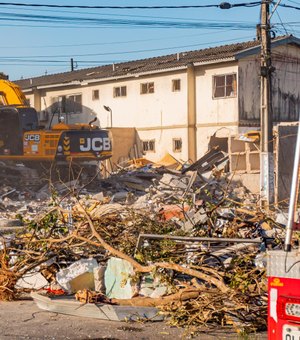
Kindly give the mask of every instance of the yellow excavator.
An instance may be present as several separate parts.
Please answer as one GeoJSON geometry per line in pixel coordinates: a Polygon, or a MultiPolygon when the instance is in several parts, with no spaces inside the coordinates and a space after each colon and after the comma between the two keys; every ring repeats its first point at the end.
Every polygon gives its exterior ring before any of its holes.
{"type": "Polygon", "coordinates": [[[19,86],[8,80],[0,79],[0,174],[10,175],[12,170],[21,170],[16,165],[20,163],[29,168],[37,168],[40,164],[45,168],[50,168],[51,164],[61,167],[69,167],[71,163],[83,168],[87,168],[91,164],[93,169],[96,162],[109,158],[112,154],[112,143],[109,131],[101,129],[93,124],[93,121],[87,124],[66,124],[62,121],[48,129],[44,129],[39,126],[38,115],[37,111],[33,108],[28,106],[26,98],[19,86]]]}

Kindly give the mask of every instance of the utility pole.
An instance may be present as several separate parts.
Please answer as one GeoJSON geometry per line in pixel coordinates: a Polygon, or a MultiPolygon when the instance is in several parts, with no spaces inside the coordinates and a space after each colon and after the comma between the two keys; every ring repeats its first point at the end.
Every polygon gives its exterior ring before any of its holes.
{"type": "Polygon", "coordinates": [[[72,58],[70,59],[71,65],[71,70],[73,73],[74,69],[74,59],[72,58]]]}
{"type": "Polygon", "coordinates": [[[260,159],[260,186],[261,206],[264,207],[274,203],[274,166],[273,143],[273,126],[272,105],[271,76],[273,69],[271,62],[271,49],[270,26],[269,8],[271,0],[261,0],[261,23],[260,27],[261,47],[261,70],[260,74],[261,84],[260,120],[260,127],[261,131],[260,142],[260,148],[261,152],[260,159]]]}

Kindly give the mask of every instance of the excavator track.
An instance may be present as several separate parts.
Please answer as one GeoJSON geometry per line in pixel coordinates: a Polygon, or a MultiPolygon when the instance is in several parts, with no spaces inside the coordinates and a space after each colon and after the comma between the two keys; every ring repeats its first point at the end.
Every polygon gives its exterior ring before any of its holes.
{"type": "Polygon", "coordinates": [[[20,187],[38,187],[40,184],[40,175],[36,169],[26,167],[24,164],[20,163],[15,164],[10,162],[4,162],[0,161],[0,176],[2,183],[8,184],[20,187]]]}
{"type": "Polygon", "coordinates": [[[23,163],[6,162],[0,161],[0,178],[3,183],[21,189],[29,188],[34,191],[46,185],[44,184],[57,182],[66,183],[77,179],[80,182],[87,183],[95,179],[99,179],[99,163],[86,164],[64,163],[37,162],[23,163]]]}

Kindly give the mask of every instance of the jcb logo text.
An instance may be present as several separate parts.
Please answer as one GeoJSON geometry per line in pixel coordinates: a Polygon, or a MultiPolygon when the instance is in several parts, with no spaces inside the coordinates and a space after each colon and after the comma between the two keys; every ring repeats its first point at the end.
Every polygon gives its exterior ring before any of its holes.
{"type": "Polygon", "coordinates": [[[109,151],[111,148],[110,139],[108,138],[102,138],[96,137],[94,138],[81,138],[80,141],[80,150],[84,152],[93,151],[97,152],[102,151],[109,151]]]}
{"type": "Polygon", "coordinates": [[[27,141],[40,142],[40,135],[38,134],[28,134],[26,135],[25,136],[25,140],[27,141]]]}

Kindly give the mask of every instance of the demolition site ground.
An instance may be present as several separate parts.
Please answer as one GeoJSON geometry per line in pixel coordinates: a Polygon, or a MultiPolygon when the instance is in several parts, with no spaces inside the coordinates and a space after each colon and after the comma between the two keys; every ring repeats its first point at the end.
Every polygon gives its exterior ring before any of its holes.
{"type": "MultiPolygon", "coordinates": [[[[0,187],[0,339],[179,339],[183,338],[210,339],[267,339],[267,298],[266,255],[268,249],[282,249],[287,214],[283,207],[270,210],[262,210],[256,197],[224,170],[229,159],[221,152],[212,152],[188,167],[177,162],[167,165],[145,164],[145,160],[129,162],[104,179],[86,183],[76,178],[67,183],[60,182],[44,184],[34,190],[25,184],[7,181],[0,187]]],[[[293,246],[298,244],[297,235],[293,246]]]]}

